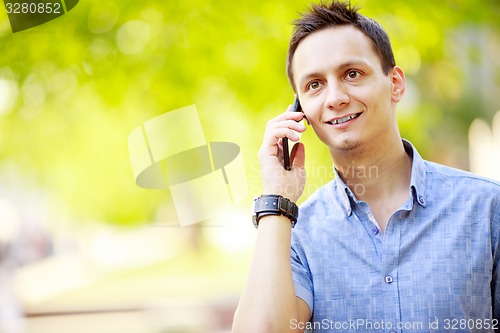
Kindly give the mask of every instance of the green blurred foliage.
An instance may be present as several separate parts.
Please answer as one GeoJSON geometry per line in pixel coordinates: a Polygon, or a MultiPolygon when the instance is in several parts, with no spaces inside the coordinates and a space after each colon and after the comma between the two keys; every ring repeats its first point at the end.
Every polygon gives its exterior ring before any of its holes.
{"type": "MultiPolygon", "coordinates": [[[[43,25],[17,33],[11,32],[5,10],[0,10],[0,98],[0,162],[0,170],[14,168],[21,177],[28,179],[65,206],[74,220],[90,219],[125,225],[142,223],[155,219],[158,206],[170,200],[168,191],[143,190],[135,185],[129,162],[127,139],[130,132],[145,121],[167,111],[196,103],[207,141],[227,141],[239,144],[247,167],[248,200],[241,204],[244,208],[261,189],[256,157],[266,120],[283,111],[294,98],[285,73],[285,57],[293,19],[309,5],[307,0],[238,1],[106,1],[86,0],[62,17],[43,25]]],[[[387,30],[392,40],[397,63],[405,69],[409,85],[406,100],[398,110],[402,135],[414,142],[425,157],[467,169],[467,129],[472,120],[479,117],[489,120],[500,107],[497,97],[500,92],[500,4],[497,0],[450,0],[444,1],[358,0],[361,12],[378,20],[387,30]]],[[[308,182],[304,198],[331,178],[331,162],[326,149],[309,129],[303,138],[307,151],[308,182]]]]}

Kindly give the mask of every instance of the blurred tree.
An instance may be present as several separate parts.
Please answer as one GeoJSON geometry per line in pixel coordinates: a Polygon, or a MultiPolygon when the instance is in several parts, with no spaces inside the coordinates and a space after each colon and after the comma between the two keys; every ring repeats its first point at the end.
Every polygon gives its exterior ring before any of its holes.
{"type": "MultiPolygon", "coordinates": [[[[154,220],[159,203],[171,200],[167,191],[140,190],[134,183],[129,163],[127,138],[132,129],[149,119],[164,112],[190,104],[197,104],[207,141],[231,141],[241,146],[247,168],[250,198],[261,191],[256,155],[266,120],[284,110],[293,98],[285,73],[285,57],[292,21],[310,2],[274,0],[264,2],[246,1],[108,1],[86,0],[81,2],[67,14],[44,25],[12,34],[5,11],[0,10],[0,170],[15,168],[19,177],[30,179],[64,205],[76,220],[94,219],[119,224],[136,224],[154,220]]],[[[500,3],[495,0],[449,0],[438,3],[430,0],[409,1],[358,0],[361,12],[378,20],[386,27],[392,39],[397,61],[407,72],[408,93],[398,112],[403,136],[413,141],[425,157],[467,169],[467,128],[475,117],[490,119],[500,107],[497,97],[500,92],[500,60],[495,56],[500,50],[500,3]]],[[[331,177],[331,162],[326,149],[319,144],[311,130],[302,136],[307,148],[309,178],[305,197],[331,177]]]]}

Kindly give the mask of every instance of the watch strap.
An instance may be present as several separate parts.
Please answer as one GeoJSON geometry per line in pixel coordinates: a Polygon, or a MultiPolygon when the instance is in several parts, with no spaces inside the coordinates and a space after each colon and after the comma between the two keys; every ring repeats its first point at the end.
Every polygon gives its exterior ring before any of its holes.
{"type": "Polygon", "coordinates": [[[254,199],[254,209],[253,222],[255,227],[258,228],[258,224],[260,219],[264,216],[271,215],[281,215],[285,216],[290,219],[293,228],[294,227],[298,218],[298,206],[287,198],[280,195],[263,195],[254,199]]]}

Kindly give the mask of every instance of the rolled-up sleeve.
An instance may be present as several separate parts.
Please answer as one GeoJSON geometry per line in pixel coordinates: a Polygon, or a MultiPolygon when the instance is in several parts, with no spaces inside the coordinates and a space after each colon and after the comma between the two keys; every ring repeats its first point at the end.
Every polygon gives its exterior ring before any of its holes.
{"type": "Polygon", "coordinates": [[[304,254],[301,250],[299,246],[295,244],[291,248],[291,264],[295,290],[296,296],[304,300],[308,305],[312,314],[313,310],[313,294],[314,296],[313,285],[311,276],[307,263],[307,259],[304,254]]]}

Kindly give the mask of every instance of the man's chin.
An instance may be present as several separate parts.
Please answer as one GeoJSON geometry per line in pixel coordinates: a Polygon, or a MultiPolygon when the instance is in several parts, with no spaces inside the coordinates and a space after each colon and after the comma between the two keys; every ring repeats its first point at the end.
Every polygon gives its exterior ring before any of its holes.
{"type": "Polygon", "coordinates": [[[335,151],[344,152],[352,152],[356,151],[360,148],[360,144],[361,145],[359,140],[351,139],[345,139],[343,140],[332,143],[334,144],[331,146],[335,151]]]}

